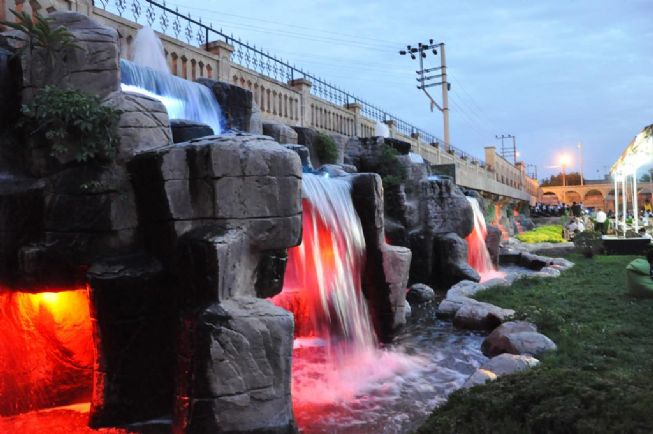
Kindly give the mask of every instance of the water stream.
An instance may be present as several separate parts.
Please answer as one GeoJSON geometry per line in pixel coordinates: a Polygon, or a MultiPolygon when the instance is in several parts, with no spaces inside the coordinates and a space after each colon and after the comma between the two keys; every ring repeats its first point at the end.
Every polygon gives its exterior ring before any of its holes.
{"type": "Polygon", "coordinates": [[[471,233],[467,236],[466,240],[468,244],[468,262],[481,276],[481,282],[489,280],[493,278],[503,277],[505,274],[497,270],[492,261],[486,246],[485,240],[487,233],[487,229],[484,215],[476,198],[470,197],[466,197],[472,208],[474,216],[474,227],[471,233]]]}
{"type": "Polygon", "coordinates": [[[202,123],[210,126],[215,134],[220,134],[224,129],[224,121],[221,109],[211,89],[206,86],[175,76],[169,72],[161,42],[152,29],[145,27],[138,32],[132,47],[132,61],[121,59],[121,90],[139,93],[157,99],[163,103],[170,119],[183,119],[202,123]]]}

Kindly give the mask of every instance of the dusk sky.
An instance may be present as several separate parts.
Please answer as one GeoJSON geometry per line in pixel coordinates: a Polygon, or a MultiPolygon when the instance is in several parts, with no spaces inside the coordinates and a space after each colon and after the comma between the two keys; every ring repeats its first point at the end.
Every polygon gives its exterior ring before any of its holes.
{"type": "MultiPolygon", "coordinates": [[[[574,171],[578,168],[577,142],[584,145],[584,172],[587,179],[602,176],[633,137],[646,125],[653,123],[653,0],[576,0],[535,2],[514,0],[384,1],[319,0],[306,2],[241,0],[237,2],[203,2],[176,0],[167,4],[187,12],[292,62],[422,128],[442,138],[442,115],[438,112],[431,113],[426,98],[415,86],[416,61],[397,53],[407,44],[432,39],[445,42],[450,76],[451,143],[482,159],[484,147],[496,144],[496,134],[515,134],[522,159],[537,166],[539,178],[558,172],[557,159],[564,151],[572,157],[574,171]]],[[[435,56],[427,58],[428,66],[435,66],[435,56]]]]}

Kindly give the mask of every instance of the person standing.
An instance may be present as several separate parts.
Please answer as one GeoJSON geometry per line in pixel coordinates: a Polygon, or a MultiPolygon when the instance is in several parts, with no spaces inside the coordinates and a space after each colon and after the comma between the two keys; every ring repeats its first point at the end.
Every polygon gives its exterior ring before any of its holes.
{"type": "Polygon", "coordinates": [[[606,230],[606,226],[607,216],[605,212],[601,209],[599,209],[596,214],[596,220],[597,226],[601,234],[605,235],[607,231],[606,230]]]}

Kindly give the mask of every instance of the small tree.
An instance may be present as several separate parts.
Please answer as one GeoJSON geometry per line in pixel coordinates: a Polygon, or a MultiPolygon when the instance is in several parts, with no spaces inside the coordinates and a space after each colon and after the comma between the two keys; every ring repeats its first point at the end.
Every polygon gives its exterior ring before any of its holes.
{"type": "Polygon", "coordinates": [[[333,164],[337,163],[338,157],[338,149],[336,144],[332,137],[322,132],[318,132],[314,145],[317,156],[322,164],[333,164]]]}
{"type": "Polygon", "coordinates": [[[405,182],[407,175],[405,166],[401,163],[397,157],[399,154],[397,150],[390,146],[384,145],[379,159],[378,170],[379,175],[382,177],[383,185],[386,188],[396,187],[405,182]]]}

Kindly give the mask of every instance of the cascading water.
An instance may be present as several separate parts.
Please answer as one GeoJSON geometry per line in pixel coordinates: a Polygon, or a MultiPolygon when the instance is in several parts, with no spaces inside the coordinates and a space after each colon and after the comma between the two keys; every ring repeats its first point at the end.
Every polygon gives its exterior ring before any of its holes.
{"type": "MultiPolygon", "coordinates": [[[[479,350],[468,351],[468,347],[479,348],[480,337],[457,336],[453,330],[442,331],[441,322],[436,326],[419,327],[420,332],[411,331],[390,346],[380,347],[375,336],[366,301],[361,290],[361,276],[365,259],[365,242],[361,225],[351,198],[351,187],[348,180],[304,173],[303,184],[303,239],[301,245],[289,250],[283,291],[270,301],[294,313],[296,335],[293,355],[292,390],[294,413],[301,431],[305,433],[330,432],[354,433],[365,432],[404,432],[416,427],[446,395],[460,386],[482,357],[479,350]]],[[[427,316],[432,322],[435,315],[432,311],[427,316]]]]}
{"type": "Polygon", "coordinates": [[[121,74],[122,90],[143,94],[159,100],[163,103],[171,119],[184,119],[207,124],[213,129],[214,134],[222,134],[224,122],[221,109],[212,91],[206,86],[174,76],[169,71],[163,51],[161,42],[152,29],[143,28],[138,33],[135,39],[132,54],[132,62],[121,58],[121,74]]]}
{"type": "Polygon", "coordinates": [[[275,298],[274,302],[295,313],[297,335],[303,337],[316,337],[324,340],[331,351],[340,346],[346,351],[352,348],[374,348],[376,343],[366,302],[361,291],[361,272],[365,251],[365,241],[361,224],[351,200],[350,184],[345,180],[309,174],[305,174],[302,185],[304,218],[303,241],[299,247],[290,250],[283,292],[275,298]]]}
{"type": "Polygon", "coordinates": [[[486,246],[485,240],[487,233],[487,229],[483,213],[476,198],[470,197],[466,197],[472,208],[474,216],[474,227],[472,231],[466,238],[468,245],[468,262],[481,276],[481,282],[498,277],[503,277],[504,273],[497,271],[492,261],[486,246]]]}

